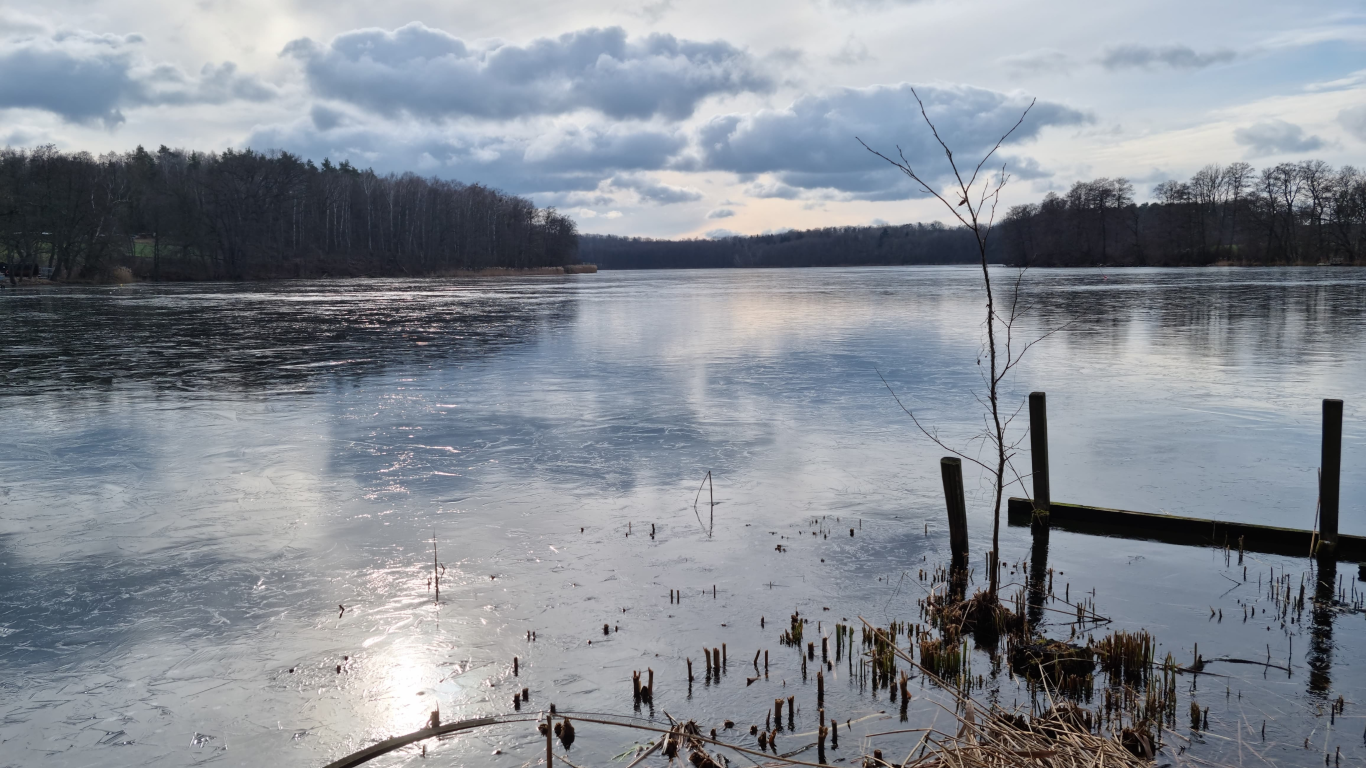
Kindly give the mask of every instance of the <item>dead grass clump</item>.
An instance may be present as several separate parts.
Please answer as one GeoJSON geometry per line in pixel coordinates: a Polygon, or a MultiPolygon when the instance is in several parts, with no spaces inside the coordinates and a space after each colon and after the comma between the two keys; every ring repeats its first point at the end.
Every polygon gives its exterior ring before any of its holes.
{"type": "Polygon", "coordinates": [[[943,639],[924,636],[919,641],[920,666],[945,681],[956,681],[968,673],[967,663],[969,656],[965,643],[955,639],[943,639]]]}
{"type": "Polygon", "coordinates": [[[1089,699],[1094,689],[1095,656],[1091,648],[1045,638],[1037,638],[1031,642],[1013,644],[1010,649],[1009,658],[1012,669],[1015,673],[1031,681],[1043,681],[1054,691],[1072,697],[1089,699]]]}
{"type": "Polygon", "coordinates": [[[1157,750],[1157,746],[1151,723],[1147,721],[1143,721],[1134,726],[1124,728],[1119,737],[1121,745],[1133,755],[1147,759],[1154,759],[1157,750]]]}
{"type": "Polygon", "coordinates": [[[1156,643],[1151,634],[1144,630],[1131,633],[1124,631],[1116,631],[1096,642],[1095,650],[1100,659],[1101,667],[1107,674],[1111,685],[1141,685],[1147,682],[1152,672],[1156,643]]]}
{"type": "Polygon", "coordinates": [[[1070,702],[1065,702],[1054,706],[1032,720],[1031,725],[1033,729],[1049,737],[1062,737],[1077,732],[1092,733],[1094,726],[1094,719],[1090,711],[1070,702]]]}
{"type": "Polygon", "coordinates": [[[932,599],[926,603],[931,620],[946,636],[955,637],[970,633],[981,642],[994,640],[1002,636],[1022,633],[1024,629],[1024,617],[1009,610],[998,597],[984,591],[978,591],[974,596],[965,600],[954,600],[947,595],[932,599]]]}
{"type": "Polygon", "coordinates": [[[1020,714],[994,710],[978,721],[970,708],[958,718],[962,727],[956,736],[927,739],[933,748],[917,759],[907,762],[903,768],[1071,768],[1147,768],[1149,760],[1135,753],[1119,740],[1092,733],[1087,727],[1088,712],[1069,704],[1056,707],[1044,715],[1026,722],[1020,714]]]}

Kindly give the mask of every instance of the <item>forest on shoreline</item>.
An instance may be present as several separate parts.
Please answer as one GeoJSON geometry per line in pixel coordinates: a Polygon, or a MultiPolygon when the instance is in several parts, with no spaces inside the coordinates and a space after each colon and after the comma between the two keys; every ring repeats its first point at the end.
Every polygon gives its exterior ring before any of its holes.
{"type": "MultiPolygon", "coordinates": [[[[1152,202],[1135,204],[1133,183],[1124,178],[1078,181],[1064,194],[1049,192],[1040,203],[1013,206],[995,223],[987,254],[992,262],[1031,267],[1366,264],[1366,174],[1351,166],[1335,169],[1320,160],[1278,164],[1258,172],[1246,163],[1206,166],[1187,181],[1167,180],[1154,187],[1152,202]]],[[[839,227],[704,240],[658,240],[601,235],[581,235],[581,256],[605,269],[852,266],[974,263],[979,258],[972,234],[964,228],[933,224],[839,227]]]]}
{"type": "Polygon", "coordinates": [[[1036,266],[1150,266],[1366,264],[1366,174],[1350,165],[1337,169],[1318,159],[1296,163],[1283,163],[1257,171],[1245,162],[1205,166],[1187,181],[1167,180],[1153,188],[1153,202],[1135,205],[1133,184],[1124,178],[1078,181],[1063,195],[1050,192],[1040,203],[1012,207],[1001,222],[999,236],[1003,259],[1009,263],[1036,266]]]}
{"type": "Polygon", "coordinates": [[[580,235],[580,254],[583,260],[605,269],[816,267],[843,266],[890,266],[975,263],[979,258],[976,243],[970,232],[961,228],[950,228],[936,222],[929,224],[913,224],[877,227],[834,227],[712,239],[661,240],[609,235],[580,235]]]}
{"type": "MultiPolygon", "coordinates": [[[[381,176],[346,163],[318,165],[285,152],[227,151],[211,154],[162,148],[99,156],[46,148],[0,150],[0,261],[66,281],[98,281],[112,278],[161,280],[256,279],[332,276],[430,276],[484,272],[552,271],[583,262],[604,269],[829,267],[969,264],[979,259],[970,231],[937,223],[823,228],[708,239],[663,240],[609,235],[579,235],[572,218],[495,189],[410,174],[381,176]]],[[[1366,258],[1366,174],[1350,165],[1335,169],[1322,161],[1310,160],[1256,170],[1246,163],[1206,166],[1186,181],[1167,180],[1154,187],[1151,202],[1136,204],[1132,181],[1118,177],[1075,182],[1065,194],[1049,192],[1040,203],[1013,206],[1000,217],[988,246],[991,262],[1034,267],[1364,264],[1366,258]]]]}
{"type": "Polygon", "coordinates": [[[553,268],[578,263],[575,222],[551,209],[540,209],[528,200],[488,188],[410,174],[382,175],[326,160],[319,166],[286,152],[227,151],[207,154],[162,147],[153,154],[142,147],[124,154],[63,153],[47,145],[30,150],[0,149],[0,262],[40,269],[60,281],[106,280],[118,271],[137,279],[164,280],[286,278],[290,277],[435,275],[464,270],[553,268]]]}

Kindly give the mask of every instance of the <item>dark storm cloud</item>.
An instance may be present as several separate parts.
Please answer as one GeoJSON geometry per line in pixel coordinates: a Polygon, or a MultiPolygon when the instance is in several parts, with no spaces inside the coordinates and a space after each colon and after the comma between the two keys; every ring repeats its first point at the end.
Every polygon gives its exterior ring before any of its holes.
{"type": "MultiPolygon", "coordinates": [[[[703,196],[697,190],[662,183],[649,175],[651,171],[728,172],[738,175],[752,198],[898,200],[913,196],[917,191],[905,178],[865,151],[854,137],[891,153],[900,142],[910,160],[934,176],[944,172],[943,155],[924,125],[908,84],[839,89],[826,95],[802,97],[785,109],[719,116],[692,130],[634,122],[566,123],[563,118],[527,118],[490,125],[480,120],[450,119],[411,122],[375,118],[368,110],[338,103],[314,105],[308,116],[289,124],[258,129],[247,142],[256,149],[284,149],[320,161],[324,156],[385,172],[402,170],[490,185],[518,194],[591,192],[603,185],[657,205],[694,202],[703,196]]],[[[929,114],[962,157],[980,156],[1017,120],[1027,101],[1024,97],[965,86],[927,86],[920,89],[929,114]]],[[[1082,112],[1051,102],[1040,102],[1012,138],[1011,144],[1034,137],[1046,126],[1076,125],[1089,120],[1082,112]]],[[[1017,178],[1038,178],[1047,175],[1032,158],[1022,156],[1014,146],[999,158],[1017,178]]]]}
{"type": "Polygon", "coordinates": [[[1130,68],[1149,68],[1157,66],[1188,70],[1199,69],[1231,61],[1237,57],[1236,52],[1225,49],[1207,52],[1198,52],[1185,45],[1147,46],[1130,44],[1109,48],[1101,58],[1101,63],[1106,69],[1115,70],[1130,68]]]}
{"type": "MultiPolygon", "coordinates": [[[[942,152],[923,122],[909,84],[839,89],[825,95],[801,97],[787,109],[717,117],[700,129],[694,163],[699,170],[720,170],[743,174],[772,174],[779,183],[755,186],[759,196],[795,197],[798,189],[832,188],[862,199],[903,199],[913,192],[906,179],[861,147],[855,137],[886,153],[895,153],[899,144],[912,164],[934,176],[947,171],[942,152]]],[[[980,157],[1017,121],[1029,100],[995,91],[962,85],[916,87],[941,135],[950,138],[959,157],[980,157]]],[[[1011,138],[1012,144],[1035,137],[1046,126],[1076,125],[1089,121],[1084,113],[1057,103],[1040,101],[1011,138]]],[[[1027,171],[1038,169],[1022,161],[1027,171]]]]}
{"type": "Polygon", "coordinates": [[[1250,156],[1259,156],[1308,152],[1318,150],[1325,146],[1325,142],[1319,137],[1314,135],[1306,135],[1302,127],[1279,119],[1258,122],[1250,126],[1235,130],[1234,138],[1237,143],[1248,147],[1250,156]]]}
{"type": "Polygon", "coordinates": [[[0,41],[0,108],[35,108],[55,113],[67,121],[80,123],[101,122],[110,128],[124,121],[122,108],[169,104],[222,103],[233,100],[265,101],[274,97],[276,90],[254,78],[238,72],[235,64],[205,65],[196,77],[172,65],[149,61],[140,51],[141,36],[133,35],[121,36],[71,32],[51,35],[17,37],[0,41]]]}
{"type": "Polygon", "coordinates": [[[694,42],[659,33],[630,40],[620,27],[581,30],[550,38],[537,39],[524,46],[500,43],[474,44],[417,22],[394,30],[366,29],[343,33],[324,45],[305,38],[289,43],[282,52],[303,62],[308,82],[317,94],[379,112],[399,111],[429,118],[464,116],[504,119],[533,115],[554,115],[588,108],[615,118],[687,118],[702,100],[712,95],[771,91],[774,85],[750,54],[723,41],[694,42]]]}
{"type": "MultiPolygon", "coordinates": [[[[663,168],[686,144],[686,138],[675,132],[652,127],[620,125],[554,126],[539,132],[510,135],[508,131],[485,132],[468,128],[370,121],[326,107],[315,107],[310,118],[286,125],[257,129],[246,143],[255,149],[283,149],[311,159],[348,159],[359,167],[373,167],[378,173],[408,171],[486,185],[519,194],[595,190],[602,180],[624,173],[663,168]]],[[[636,190],[645,198],[652,190],[636,190]]],[[[666,190],[653,190],[657,194],[667,196],[666,190]]]]}

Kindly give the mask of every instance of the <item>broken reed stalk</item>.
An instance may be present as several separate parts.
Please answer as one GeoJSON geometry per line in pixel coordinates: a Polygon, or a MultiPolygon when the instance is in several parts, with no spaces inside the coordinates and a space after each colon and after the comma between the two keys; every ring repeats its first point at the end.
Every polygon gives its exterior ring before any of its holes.
{"type": "Polygon", "coordinates": [[[439,580],[440,576],[438,563],[437,544],[435,533],[433,531],[433,565],[435,592],[434,603],[439,603],[439,580]]]}
{"type": "MultiPolygon", "coordinates": [[[[1114,740],[1075,731],[1064,723],[1031,724],[1018,731],[1018,723],[993,710],[979,721],[970,705],[962,715],[955,714],[962,728],[957,736],[929,728],[921,742],[936,748],[915,760],[907,760],[904,768],[930,768],[934,766],[959,766],[963,768],[1044,768],[1048,766],[1093,766],[1101,763],[1118,768],[1145,768],[1151,764],[1130,754],[1114,740]]],[[[566,711],[581,723],[620,727],[664,735],[630,765],[634,766],[661,747],[666,755],[679,756],[679,747],[687,748],[697,759],[696,766],[719,765],[700,748],[704,743],[768,761],[770,765],[827,768],[823,765],[776,754],[776,733],[760,733],[761,752],[703,736],[693,720],[666,729],[637,722],[624,722],[566,711]],[[761,751],[767,745],[775,754],[761,751]]],[[[435,729],[426,729],[384,741],[329,764],[326,768],[351,768],[404,746],[448,733],[499,724],[536,721],[530,717],[498,716],[444,725],[435,729]]],[[[554,711],[538,723],[547,738],[547,765],[553,768],[554,711]]],[[[829,731],[831,746],[838,749],[838,727],[832,719],[829,731]]],[[[884,761],[873,764],[886,768],[892,765],[884,761]]]]}
{"type": "MultiPolygon", "coordinates": [[[[714,530],[714,508],[715,504],[714,495],[714,487],[712,479],[712,472],[708,470],[695,496],[694,507],[695,514],[698,501],[700,498],[700,492],[703,486],[707,487],[709,491],[709,519],[707,527],[707,533],[709,538],[711,538],[714,530]]],[[[700,525],[700,515],[698,519],[700,525]]]]}

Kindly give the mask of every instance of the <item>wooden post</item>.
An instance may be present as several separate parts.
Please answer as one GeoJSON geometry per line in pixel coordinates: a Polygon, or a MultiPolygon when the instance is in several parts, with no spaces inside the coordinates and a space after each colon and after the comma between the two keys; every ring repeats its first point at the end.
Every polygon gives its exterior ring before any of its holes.
{"type": "Polygon", "coordinates": [[[1342,434],[1343,401],[1336,399],[1324,399],[1323,404],[1323,423],[1321,453],[1320,504],[1320,543],[1318,549],[1320,556],[1335,558],[1338,536],[1342,434]]]}
{"type": "Polygon", "coordinates": [[[961,460],[955,457],[943,457],[941,461],[941,471],[945,495],[950,533],[950,544],[953,567],[962,568],[968,564],[969,548],[966,515],[966,507],[961,460]]]}
{"type": "Polygon", "coordinates": [[[1047,532],[1049,525],[1049,513],[1051,502],[1051,494],[1049,472],[1046,403],[1045,392],[1032,392],[1029,396],[1033,499],[1034,516],[1031,525],[1035,532],[1047,532]]]}

